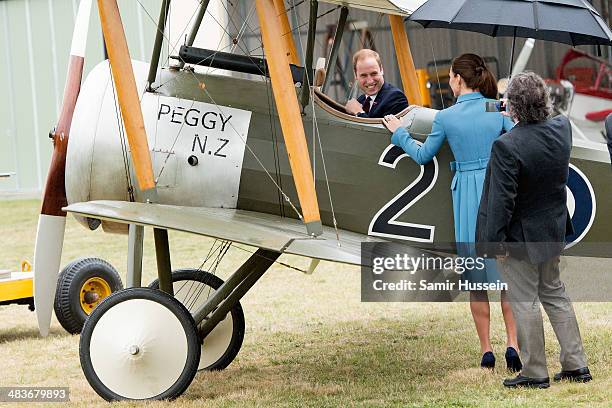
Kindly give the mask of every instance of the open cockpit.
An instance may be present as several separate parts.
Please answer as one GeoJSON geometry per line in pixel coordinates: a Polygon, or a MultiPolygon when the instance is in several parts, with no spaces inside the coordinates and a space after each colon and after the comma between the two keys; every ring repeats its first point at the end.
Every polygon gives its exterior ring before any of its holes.
{"type": "MultiPolygon", "coordinates": [[[[239,55],[184,45],[180,48],[179,55],[174,58],[184,63],[206,67],[221,69],[248,74],[269,77],[268,65],[265,58],[239,55]]],[[[382,118],[363,118],[347,113],[345,106],[334,99],[323,91],[323,86],[326,77],[325,58],[320,58],[317,62],[315,70],[308,73],[312,81],[311,87],[313,102],[319,107],[328,113],[340,119],[366,124],[382,124],[382,118]]],[[[291,73],[294,84],[301,88],[305,78],[305,68],[294,64],[290,64],[291,73]]],[[[408,107],[397,114],[398,119],[405,116],[412,108],[408,107]]]]}

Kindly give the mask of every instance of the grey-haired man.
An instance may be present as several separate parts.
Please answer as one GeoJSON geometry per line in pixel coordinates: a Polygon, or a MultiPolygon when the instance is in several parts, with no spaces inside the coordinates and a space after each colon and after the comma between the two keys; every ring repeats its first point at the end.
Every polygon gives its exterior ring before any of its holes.
{"type": "Polygon", "coordinates": [[[517,123],[515,127],[494,142],[485,178],[478,217],[476,234],[479,245],[498,255],[501,276],[508,285],[508,295],[517,325],[518,342],[523,368],[518,377],[504,380],[505,387],[525,386],[539,388],[549,388],[549,380],[545,352],[543,323],[540,304],[544,307],[561,347],[560,356],[562,371],[555,376],[555,380],[565,379],[585,382],[591,379],[573,306],[559,277],[559,257],[565,245],[565,237],[573,231],[566,204],[566,187],[572,142],[570,122],[562,115],[549,119],[550,105],[547,88],[542,78],[533,73],[521,73],[512,78],[506,93],[509,114],[517,123]]]}

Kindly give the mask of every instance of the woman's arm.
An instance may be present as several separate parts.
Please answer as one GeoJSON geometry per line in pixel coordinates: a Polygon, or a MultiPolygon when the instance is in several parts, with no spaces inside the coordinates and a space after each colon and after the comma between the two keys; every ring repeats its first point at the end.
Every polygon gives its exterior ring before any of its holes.
{"type": "Polygon", "coordinates": [[[509,116],[502,114],[503,124],[503,129],[507,132],[508,132],[514,127],[515,123],[509,116]]]}
{"type": "Polygon", "coordinates": [[[402,148],[413,160],[419,164],[425,164],[431,161],[442,145],[446,137],[445,131],[443,126],[439,119],[439,113],[435,118],[432,126],[432,130],[423,144],[419,145],[403,127],[399,127],[394,131],[391,139],[391,143],[402,148]]]}

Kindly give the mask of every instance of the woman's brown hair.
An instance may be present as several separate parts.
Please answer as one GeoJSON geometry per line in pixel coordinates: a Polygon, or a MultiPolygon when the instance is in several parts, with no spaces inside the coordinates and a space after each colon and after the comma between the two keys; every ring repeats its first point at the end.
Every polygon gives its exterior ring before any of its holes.
{"type": "Polygon", "coordinates": [[[475,54],[467,53],[455,58],[452,63],[451,68],[454,74],[457,74],[461,76],[465,82],[467,87],[477,90],[484,96],[491,99],[496,99],[498,94],[497,89],[497,82],[494,74],[490,71],[481,57],[475,54]]]}

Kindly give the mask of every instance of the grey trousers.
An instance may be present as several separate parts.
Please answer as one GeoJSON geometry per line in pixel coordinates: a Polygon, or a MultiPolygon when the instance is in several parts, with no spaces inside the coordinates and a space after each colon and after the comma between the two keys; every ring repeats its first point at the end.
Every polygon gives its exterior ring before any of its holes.
{"type": "Polygon", "coordinates": [[[535,378],[541,378],[548,377],[545,348],[544,330],[540,302],[548,316],[560,345],[560,361],[563,370],[573,370],[587,366],[586,358],[583,347],[578,325],[571,301],[565,291],[565,287],[559,276],[559,258],[554,258],[540,264],[532,264],[528,262],[509,257],[499,262],[499,270],[503,279],[508,285],[507,295],[516,321],[518,341],[520,355],[523,365],[522,375],[535,378]]]}

